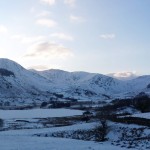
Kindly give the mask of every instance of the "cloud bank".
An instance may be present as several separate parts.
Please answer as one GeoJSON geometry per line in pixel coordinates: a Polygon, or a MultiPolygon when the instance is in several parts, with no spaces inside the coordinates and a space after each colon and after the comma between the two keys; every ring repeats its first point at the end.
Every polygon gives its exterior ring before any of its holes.
{"type": "Polygon", "coordinates": [[[30,58],[41,58],[54,59],[58,58],[60,59],[64,59],[73,55],[73,54],[70,49],[65,47],[62,45],[54,43],[48,42],[42,42],[44,43],[39,43],[32,45],[29,49],[29,50],[25,56],[25,57],[30,58]]]}

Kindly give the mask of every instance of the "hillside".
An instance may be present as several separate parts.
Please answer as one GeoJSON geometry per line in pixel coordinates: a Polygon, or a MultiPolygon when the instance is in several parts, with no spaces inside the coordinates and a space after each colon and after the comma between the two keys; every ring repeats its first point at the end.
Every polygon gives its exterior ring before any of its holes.
{"type": "Polygon", "coordinates": [[[124,81],[120,80],[104,75],[95,73],[81,72],[69,72],[61,70],[53,70],[55,69],[43,71],[28,70],[24,68],[20,65],[13,61],[6,59],[0,59],[0,94],[1,102],[8,99],[13,101],[17,100],[21,101],[27,99],[32,102],[34,100],[44,101],[45,100],[49,100],[53,93],[63,94],[65,98],[69,97],[78,99],[83,100],[107,100],[117,98],[121,98],[133,96],[137,95],[141,92],[145,92],[149,94],[150,84],[150,76],[142,76],[135,79],[124,81]]]}

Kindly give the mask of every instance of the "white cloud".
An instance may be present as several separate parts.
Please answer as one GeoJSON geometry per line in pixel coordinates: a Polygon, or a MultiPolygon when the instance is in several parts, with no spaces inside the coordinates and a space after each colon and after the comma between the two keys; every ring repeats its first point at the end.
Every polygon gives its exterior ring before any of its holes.
{"type": "Polygon", "coordinates": [[[25,56],[25,57],[30,58],[35,58],[54,59],[58,58],[60,59],[64,59],[68,57],[73,55],[70,49],[67,48],[62,45],[54,43],[48,42],[44,42],[40,43],[37,43],[33,45],[30,47],[28,52],[25,56]]]}
{"type": "Polygon", "coordinates": [[[8,32],[8,30],[6,26],[2,25],[0,25],[0,33],[4,34],[8,32]]]}
{"type": "Polygon", "coordinates": [[[64,3],[71,7],[74,7],[76,2],[76,0],[64,0],[64,3]]]}
{"type": "Polygon", "coordinates": [[[36,16],[38,17],[47,17],[52,13],[49,11],[43,11],[36,16]]]}
{"type": "Polygon", "coordinates": [[[32,66],[27,68],[30,69],[34,69],[40,71],[44,70],[48,70],[49,68],[47,66],[41,65],[36,65],[38,66],[32,66]]]}
{"type": "Polygon", "coordinates": [[[62,66],[55,64],[52,64],[48,65],[37,65],[28,67],[28,69],[34,69],[40,71],[52,69],[60,69],[62,66]]]}
{"type": "Polygon", "coordinates": [[[100,38],[108,40],[106,39],[112,39],[116,38],[116,35],[114,34],[102,34],[101,33],[100,38]]]}
{"type": "Polygon", "coordinates": [[[56,2],[56,0],[41,0],[41,2],[47,4],[51,6],[55,4],[56,2]]]}
{"type": "Polygon", "coordinates": [[[73,37],[64,33],[54,33],[49,36],[54,37],[62,40],[73,41],[73,37]]]}
{"type": "Polygon", "coordinates": [[[107,74],[110,76],[118,79],[125,80],[133,79],[137,77],[138,75],[136,71],[123,71],[114,73],[107,74]]]}
{"type": "Polygon", "coordinates": [[[127,71],[122,71],[124,72],[118,72],[113,75],[116,77],[130,77],[137,74],[136,73],[135,71],[131,72],[127,71]]]}
{"type": "Polygon", "coordinates": [[[35,22],[38,24],[42,26],[48,27],[51,28],[57,26],[57,25],[56,21],[55,21],[51,19],[39,19],[35,22]]]}
{"type": "Polygon", "coordinates": [[[70,15],[70,21],[76,23],[81,23],[85,21],[85,19],[84,19],[80,16],[70,15]]]}

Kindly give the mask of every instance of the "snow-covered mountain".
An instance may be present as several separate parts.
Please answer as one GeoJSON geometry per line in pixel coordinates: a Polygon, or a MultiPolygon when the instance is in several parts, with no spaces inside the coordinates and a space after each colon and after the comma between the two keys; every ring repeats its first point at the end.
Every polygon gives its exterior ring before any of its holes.
{"type": "Polygon", "coordinates": [[[150,95],[150,75],[143,75],[145,76],[141,76],[136,78],[132,80],[127,82],[127,83],[131,85],[135,93],[136,91],[140,92],[144,92],[150,95]]]}
{"type": "Polygon", "coordinates": [[[59,92],[62,93],[67,96],[71,96],[82,99],[83,98],[87,98],[88,100],[89,96],[92,99],[107,99],[116,97],[120,98],[121,97],[127,97],[134,96],[141,92],[144,92],[149,93],[150,89],[150,76],[143,76],[128,80],[121,80],[108,76],[96,73],[80,72],[69,72],[61,70],[51,69],[52,70],[40,71],[33,71],[44,77],[54,83],[55,89],[59,89],[59,92]]]}
{"type": "Polygon", "coordinates": [[[124,81],[119,80],[105,75],[93,73],[83,72],[70,72],[59,70],[53,70],[55,69],[43,71],[28,70],[24,68],[15,62],[7,59],[0,59],[0,96],[1,100],[6,99],[14,99],[12,100],[20,99],[48,100],[53,93],[57,93],[62,94],[66,97],[89,100],[95,100],[95,99],[99,100],[112,99],[118,97],[134,96],[141,92],[149,93],[150,89],[150,76],[142,76],[132,80],[124,81]]]}
{"type": "Polygon", "coordinates": [[[49,92],[51,91],[51,88],[52,86],[50,81],[43,77],[38,74],[32,72],[27,70],[15,62],[7,59],[0,59],[0,98],[3,99],[13,99],[26,98],[24,99],[30,98],[28,99],[34,98],[32,99],[44,96],[49,92]]]}
{"type": "Polygon", "coordinates": [[[35,71],[33,72],[35,72],[49,80],[54,84],[55,88],[56,89],[61,93],[62,93],[67,97],[73,97],[82,99],[88,99],[89,97],[93,99],[94,98],[99,99],[101,98],[106,99],[110,98],[112,94],[117,94],[124,90],[124,88],[127,88],[127,85],[122,81],[100,74],[83,72],[68,72],[61,70],[57,70],[51,69],[53,70],[39,71],[41,72],[35,71]]]}

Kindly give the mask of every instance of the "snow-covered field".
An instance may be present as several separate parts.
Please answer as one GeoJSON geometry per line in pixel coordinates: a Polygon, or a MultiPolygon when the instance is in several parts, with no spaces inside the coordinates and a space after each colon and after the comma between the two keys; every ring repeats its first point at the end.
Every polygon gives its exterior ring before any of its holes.
{"type": "Polygon", "coordinates": [[[69,116],[82,115],[83,112],[79,110],[62,109],[32,109],[30,110],[0,110],[0,118],[5,119],[14,119],[12,118],[22,119],[27,118],[25,119],[40,118],[55,117],[62,117],[69,116]]]}
{"type": "Polygon", "coordinates": [[[111,145],[109,142],[102,143],[91,141],[86,141],[70,139],[61,138],[45,137],[39,137],[33,136],[34,134],[41,133],[48,133],[52,132],[66,130],[64,131],[70,130],[83,129],[87,129],[95,126],[95,124],[93,123],[86,123],[84,124],[74,125],[66,127],[59,127],[43,129],[19,130],[12,130],[8,131],[0,132],[0,149],[5,150],[50,150],[101,150],[99,149],[106,150],[128,150],[126,149],[111,145]]]}
{"type": "MultiPolygon", "coordinates": [[[[3,150],[55,150],[97,150],[101,149],[108,150],[120,150],[120,148],[115,146],[113,146],[109,143],[104,144],[92,141],[86,141],[70,139],[61,138],[47,137],[41,137],[33,136],[36,134],[49,133],[61,131],[66,131],[82,129],[88,129],[92,128],[96,126],[96,123],[81,123],[73,125],[62,127],[40,128],[42,129],[29,129],[15,130],[1,131],[0,134],[0,149],[3,150]]],[[[30,119],[34,118],[53,117],[61,117],[68,116],[81,115],[82,111],[77,110],[61,109],[34,109],[32,110],[0,110],[0,118],[4,118],[2,119],[7,120],[14,118],[16,118],[25,119],[23,118],[30,119]]]]}
{"type": "Polygon", "coordinates": [[[132,117],[136,117],[143,118],[150,119],[150,112],[146,113],[140,113],[132,115],[132,117]]]}
{"type": "MultiPolygon", "coordinates": [[[[106,150],[120,150],[120,148],[109,144],[104,144],[86,141],[69,139],[58,138],[44,137],[33,137],[19,136],[15,136],[15,138],[12,136],[7,136],[1,137],[0,135],[0,146],[2,150],[101,150],[99,149],[106,150]]],[[[126,149],[121,149],[124,150],[128,150],[126,149]]]]}
{"type": "MultiPolygon", "coordinates": [[[[0,110],[0,118],[3,118],[5,123],[6,124],[4,128],[7,130],[5,131],[0,131],[0,150],[101,150],[128,150],[127,145],[126,148],[120,145],[116,145],[111,143],[113,140],[117,141],[121,133],[118,133],[117,130],[121,130],[124,128],[118,129],[122,126],[125,127],[125,125],[124,125],[116,123],[108,122],[108,126],[110,126],[111,131],[108,135],[108,141],[104,142],[87,141],[65,138],[56,137],[48,136],[49,135],[58,132],[60,133],[64,131],[70,133],[71,131],[84,130],[89,130],[95,128],[99,122],[94,121],[92,122],[86,123],[81,121],[75,122],[66,126],[49,126],[45,127],[41,125],[38,127],[39,120],[41,120],[48,117],[52,118],[57,117],[69,117],[73,118],[73,116],[80,115],[82,115],[83,112],[79,110],[65,109],[34,109],[30,110],[0,110]],[[6,128],[8,124],[12,127],[18,124],[18,126],[20,122],[16,122],[16,119],[32,122],[28,124],[28,128],[24,128],[25,126],[24,124],[21,129],[16,128],[17,126],[14,128],[6,128]],[[46,136],[41,136],[43,135],[48,135],[46,136]],[[34,118],[38,118],[39,119],[34,119],[34,118]]],[[[149,128],[145,129],[147,135],[148,134],[149,134],[149,128]]],[[[134,127],[135,129],[135,125],[131,125],[132,129],[134,127]]],[[[137,150],[135,146],[132,150],[137,150]]],[[[145,148],[141,149],[139,150],[145,150],[143,149],[145,148]]]]}
{"type": "MultiPolygon", "coordinates": [[[[16,130],[12,130],[0,132],[0,149],[5,150],[52,150],[126,150],[129,148],[124,148],[119,146],[111,145],[111,143],[109,141],[105,142],[101,142],[87,141],[71,139],[61,138],[47,137],[39,136],[41,137],[33,136],[36,134],[49,133],[61,131],[68,131],[80,129],[89,129],[95,127],[97,123],[81,123],[79,124],[63,127],[46,128],[40,129],[30,129],[16,130]]],[[[116,138],[115,135],[115,131],[112,135],[110,134],[109,136],[111,140],[116,138]]],[[[112,127],[120,126],[120,124],[116,125],[111,123],[112,127]]],[[[132,148],[132,150],[137,150],[136,148],[132,148]]],[[[134,127],[133,124],[132,127],[134,127]]]]}

